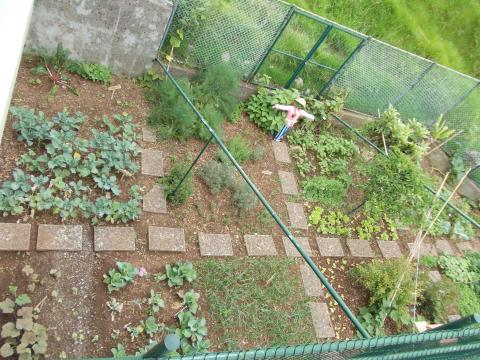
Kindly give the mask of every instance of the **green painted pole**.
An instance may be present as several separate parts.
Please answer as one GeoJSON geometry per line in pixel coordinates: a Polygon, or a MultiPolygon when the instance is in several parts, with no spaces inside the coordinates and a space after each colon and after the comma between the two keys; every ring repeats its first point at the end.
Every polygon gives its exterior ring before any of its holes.
{"type": "MultiPolygon", "coordinates": [[[[280,50],[276,49],[272,49],[272,52],[274,52],[285,56],[299,61],[303,61],[305,59],[296,55],[280,50]]],[[[308,63],[316,66],[321,68],[329,70],[333,72],[337,72],[339,70],[323,64],[321,64],[311,59],[308,62],[308,63]]]]}
{"type": "Polygon", "coordinates": [[[409,345],[414,346],[427,342],[436,342],[449,339],[476,340],[480,334],[480,329],[476,329],[469,329],[432,332],[426,332],[418,334],[406,334],[383,337],[365,339],[347,340],[314,344],[288,346],[257,349],[250,350],[200,354],[179,357],[182,360],[252,360],[275,359],[286,358],[296,356],[304,356],[314,354],[321,354],[336,353],[341,356],[344,351],[364,350],[371,351],[391,348],[391,353],[395,353],[395,346],[409,345]]]}
{"type": "Polygon", "coordinates": [[[199,153],[189,168],[180,181],[175,188],[169,195],[170,196],[174,196],[182,184],[194,167],[203,154],[206,150],[210,144],[214,137],[212,135],[204,146],[199,153]]]}
{"type": "Polygon", "coordinates": [[[349,55],[345,60],[340,67],[336,72],[319,92],[317,96],[318,97],[322,96],[327,93],[327,92],[332,85],[338,78],[342,73],[347,66],[352,62],[354,58],[359,52],[368,42],[370,38],[364,38],[355,48],[349,55]]]}
{"type": "Polygon", "coordinates": [[[170,354],[175,352],[179,349],[180,345],[180,339],[177,335],[169,334],[158,344],[151,348],[148,352],[144,354],[142,358],[147,359],[153,358],[166,357],[170,354]]]}
{"type": "Polygon", "coordinates": [[[261,67],[272,50],[278,41],[283,32],[289,23],[295,12],[295,6],[290,6],[288,11],[276,33],[273,38],[269,46],[263,54],[250,74],[247,79],[247,82],[251,82],[261,67]]]}
{"type": "Polygon", "coordinates": [[[208,123],[170,73],[164,65],[157,59],[161,67],[185,100],[198,117],[203,124],[212,135],[219,146],[232,163],[260,201],[270,214],[307,263],[329,292],[345,314],[352,322],[361,335],[366,338],[371,337],[340,296],[332,286],[328,280],[294,237],[272,208],[264,197],[228,150],[213,128],[208,123]]]}
{"type": "Polygon", "coordinates": [[[325,40],[333,28],[333,26],[332,25],[328,25],[324,31],[322,33],[317,41],[303,60],[297,67],[288,81],[284,87],[288,89],[289,88],[293,82],[301,72],[307,63],[313,56],[317,50],[325,40]]]}
{"type": "MultiPolygon", "coordinates": [[[[377,150],[381,154],[385,155],[384,151],[371,141],[338,116],[337,114],[332,114],[335,119],[354,133],[365,142],[377,150]]],[[[466,220],[479,229],[480,229],[480,224],[472,218],[450,202],[446,205],[451,208],[466,220]]],[[[436,191],[427,185],[425,187],[428,191],[434,195],[436,195],[436,191]]],[[[439,199],[446,202],[447,200],[443,195],[439,195],[439,199]]]]}

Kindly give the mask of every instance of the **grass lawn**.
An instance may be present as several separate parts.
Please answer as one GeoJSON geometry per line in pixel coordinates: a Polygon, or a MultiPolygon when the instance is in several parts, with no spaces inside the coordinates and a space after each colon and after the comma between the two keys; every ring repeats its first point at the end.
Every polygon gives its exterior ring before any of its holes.
{"type": "Polygon", "coordinates": [[[217,343],[224,343],[223,350],[244,349],[254,346],[268,346],[307,343],[315,341],[313,326],[308,304],[308,299],[305,295],[298,268],[294,259],[282,259],[266,258],[256,259],[246,258],[230,260],[203,260],[195,265],[198,273],[198,279],[195,286],[201,289],[209,308],[210,321],[216,325],[210,328],[214,332],[210,337],[218,337],[217,343]]]}
{"type": "Polygon", "coordinates": [[[428,58],[459,71],[478,77],[480,76],[480,33],[478,29],[480,22],[480,3],[476,0],[425,0],[421,1],[413,0],[337,0],[333,1],[315,0],[287,0],[289,2],[342,24],[406,50],[428,58]]]}

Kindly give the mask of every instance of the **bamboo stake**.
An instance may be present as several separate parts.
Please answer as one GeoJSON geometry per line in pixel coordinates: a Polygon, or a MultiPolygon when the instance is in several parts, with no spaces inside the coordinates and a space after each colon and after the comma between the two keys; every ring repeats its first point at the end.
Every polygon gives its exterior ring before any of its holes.
{"type": "Polygon", "coordinates": [[[440,144],[436,146],[432,149],[425,154],[427,155],[431,154],[431,153],[444,145],[456,137],[464,132],[464,130],[462,130],[452,135],[443,142],[440,144]]]}

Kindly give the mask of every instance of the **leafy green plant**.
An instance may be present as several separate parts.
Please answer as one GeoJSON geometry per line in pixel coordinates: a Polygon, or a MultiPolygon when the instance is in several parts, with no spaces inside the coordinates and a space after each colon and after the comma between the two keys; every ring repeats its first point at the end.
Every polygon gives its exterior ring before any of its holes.
{"type": "Polygon", "coordinates": [[[307,200],[317,201],[324,205],[335,207],[340,206],[344,201],[347,189],[349,184],[337,179],[331,179],[321,176],[316,176],[302,182],[302,186],[304,195],[307,200]]]}
{"type": "Polygon", "coordinates": [[[191,283],[197,278],[197,274],[193,267],[193,264],[190,262],[181,263],[183,262],[178,262],[173,265],[167,264],[164,269],[166,270],[164,274],[160,273],[156,275],[156,280],[161,281],[166,279],[169,287],[179,287],[183,285],[185,281],[191,283]]]}
{"type": "MultiPolygon", "coordinates": [[[[226,146],[229,151],[238,163],[242,164],[248,161],[256,161],[260,159],[263,155],[264,149],[259,147],[255,148],[250,145],[246,140],[239,135],[237,135],[230,140],[226,142],[226,146]]],[[[230,161],[222,150],[220,148],[218,155],[219,160],[225,163],[229,163],[230,161]]]]}
{"type": "Polygon", "coordinates": [[[199,308],[198,299],[199,301],[200,295],[192,289],[187,292],[185,292],[179,291],[178,293],[179,297],[183,300],[183,305],[187,306],[188,310],[189,311],[193,314],[196,314],[199,308]]]}
{"type": "Polygon", "coordinates": [[[176,190],[175,194],[172,193],[177,187],[180,182],[190,167],[190,162],[176,162],[174,158],[172,169],[169,174],[161,179],[160,178],[160,182],[163,186],[168,201],[175,205],[180,205],[184,204],[193,193],[193,178],[192,171],[184,180],[181,186],[176,190]]]}
{"type": "Polygon", "coordinates": [[[453,129],[449,129],[446,125],[446,118],[444,118],[444,114],[441,114],[437,119],[433,125],[430,131],[432,138],[438,141],[443,141],[447,139],[452,136],[455,132],[455,130],[453,129]]]}
{"type": "Polygon", "coordinates": [[[431,321],[438,323],[444,323],[448,322],[448,315],[458,314],[458,302],[460,294],[460,287],[449,279],[442,278],[440,281],[431,283],[426,289],[423,295],[424,300],[422,301],[421,306],[422,313],[431,321]]]}
{"type": "Polygon", "coordinates": [[[428,268],[435,268],[438,264],[438,257],[429,255],[425,255],[420,258],[420,264],[428,268]]]}
{"type": "Polygon", "coordinates": [[[356,231],[359,237],[359,239],[364,240],[370,240],[372,239],[374,234],[380,232],[381,228],[378,224],[376,220],[370,217],[368,217],[360,222],[360,225],[356,227],[356,231]]]}
{"type": "Polygon", "coordinates": [[[309,217],[309,224],[317,227],[317,232],[324,234],[328,234],[342,236],[351,236],[351,229],[347,226],[350,222],[350,218],[345,214],[339,211],[332,211],[326,212],[323,208],[319,207],[315,207],[311,213],[309,217]]]}
{"type": "Polygon", "coordinates": [[[150,295],[149,297],[144,299],[144,303],[146,304],[150,307],[149,312],[152,316],[153,315],[158,312],[165,307],[165,303],[160,294],[155,292],[152,288],[150,291],[150,295]]]}
{"type": "Polygon", "coordinates": [[[124,287],[128,284],[133,282],[135,278],[139,273],[139,269],[135,267],[131,264],[127,262],[116,261],[116,268],[111,268],[107,273],[103,275],[104,280],[103,281],[107,286],[108,292],[118,291],[124,287]]]}
{"type": "Polygon", "coordinates": [[[455,282],[471,285],[474,279],[474,273],[470,271],[470,265],[469,260],[465,258],[448,255],[441,255],[438,260],[438,265],[442,273],[455,282]]]}
{"type": "Polygon", "coordinates": [[[474,314],[480,313],[480,300],[478,292],[475,292],[471,287],[464,285],[459,285],[460,290],[458,300],[458,309],[461,316],[468,316],[474,314]]]}
{"type": "Polygon", "coordinates": [[[141,197],[138,186],[132,186],[129,192],[130,198],[123,197],[124,202],[114,198],[122,193],[116,179],[118,175],[131,177],[139,170],[134,159],[139,153],[136,142],[136,125],[132,124],[132,117],[127,114],[115,115],[116,126],[105,117],[104,122],[108,127],[107,131],[91,130],[93,136],[91,140],[79,138],[77,134],[84,121],[84,115],[79,113],[72,117],[66,111],[59,113],[51,118],[46,118],[43,113],[35,114],[34,111],[23,108],[12,108],[11,112],[19,120],[13,123],[13,128],[20,134],[18,140],[26,142],[31,148],[21,156],[13,173],[13,181],[4,181],[0,188],[0,211],[17,215],[29,210],[32,215],[37,211],[48,210],[64,219],[80,216],[95,223],[101,218],[113,223],[118,221],[126,222],[139,217],[141,197]],[[91,181],[79,180],[79,177],[91,180],[100,191],[93,191],[87,184],[91,181]]]}
{"type": "Polygon", "coordinates": [[[77,74],[86,79],[100,82],[106,85],[110,83],[112,75],[110,70],[107,66],[100,64],[96,63],[82,62],[72,62],[68,67],[69,71],[77,74]]]}
{"type": "Polygon", "coordinates": [[[426,178],[423,172],[416,164],[412,162],[408,156],[395,151],[390,151],[389,157],[379,156],[375,157],[373,161],[363,166],[361,170],[367,179],[360,187],[364,191],[365,197],[365,204],[364,208],[367,215],[377,219],[386,216],[390,219],[400,221],[406,224],[415,224],[420,225],[424,220],[424,216],[431,200],[425,192],[424,187],[426,183],[426,178]]]}
{"type": "Polygon", "coordinates": [[[0,302],[0,312],[7,317],[11,317],[10,321],[5,322],[2,327],[0,336],[4,340],[3,344],[0,348],[0,357],[7,358],[14,356],[20,359],[38,359],[46,354],[48,343],[47,331],[46,327],[36,322],[38,315],[38,311],[31,306],[25,306],[31,304],[31,298],[26,294],[17,295],[17,287],[10,286],[9,291],[13,298],[9,297],[0,302]]]}
{"type": "Polygon", "coordinates": [[[179,328],[172,328],[171,332],[175,333],[180,339],[180,343],[183,354],[190,354],[194,352],[205,352],[209,346],[209,342],[205,338],[207,335],[206,319],[202,317],[198,319],[189,311],[183,311],[178,314],[179,328]]]}
{"type": "Polygon", "coordinates": [[[111,349],[111,351],[113,355],[114,358],[119,358],[126,357],[127,355],[124,346],[121,344],[117,344],[117,346],[116,347],[111,349]]]}

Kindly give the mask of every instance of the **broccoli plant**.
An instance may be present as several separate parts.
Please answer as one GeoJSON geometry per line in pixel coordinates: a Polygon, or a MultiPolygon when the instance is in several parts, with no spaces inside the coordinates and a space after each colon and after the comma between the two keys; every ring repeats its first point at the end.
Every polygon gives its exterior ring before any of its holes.
{"type": "Polygon", "coordinates": [[[163,274],[157,274],[155,278],[157,282],[159,281],[167,279],[169,287],[179,287],[183,285],[184,281],[191,283],[193,281],[197,278],[197,274],[193,267],[192,262],[188,262],[182,263],[183,262],[178,262],[173,265],[167,264],[165,268],[167,273],[163,274]]]}

